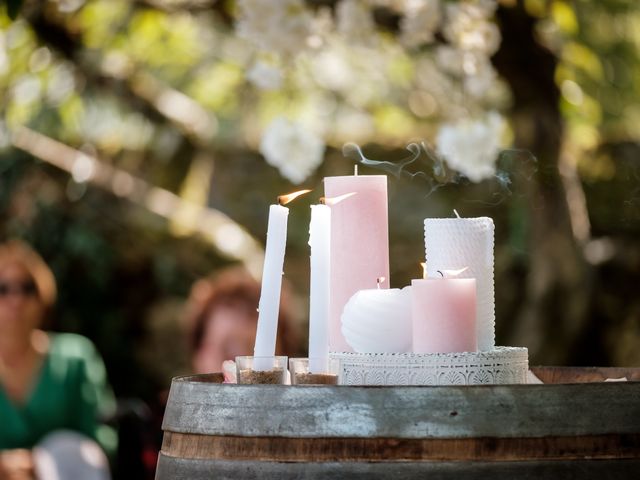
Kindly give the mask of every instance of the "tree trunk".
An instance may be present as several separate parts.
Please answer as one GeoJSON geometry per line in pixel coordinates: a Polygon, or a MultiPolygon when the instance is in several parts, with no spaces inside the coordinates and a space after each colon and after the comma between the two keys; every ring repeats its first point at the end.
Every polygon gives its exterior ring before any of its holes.
{"type": "Polygon", "coordinates": [[[577,343],[588,319],[589,280],[586,262],[573,234],[565,189],[559,171],[559,161],[564,128],[559,106],[559,91],[554,79],[557,60],[553,54],[535,40],[535,19],[527,14],[521,0],[512,8],[501,7],[497,13],[503,37],[501,49],[494,58],[496,68],[509,84],[513,93],[512,115],[516,146],[530,151],[537,159],[531,179],[518,187],[527,193],[528,202],[530,263],[521,310],[510,329],[507,340],[511,344],[529,346],[531,363],[555,364],[561,365],[571,361],[573,349],[577,343]]]}

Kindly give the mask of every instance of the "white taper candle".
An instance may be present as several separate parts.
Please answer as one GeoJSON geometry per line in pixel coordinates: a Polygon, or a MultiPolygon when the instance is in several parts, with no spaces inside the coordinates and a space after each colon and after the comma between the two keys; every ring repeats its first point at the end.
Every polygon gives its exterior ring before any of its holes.
{"type": "Polygon", "coordinates": [[[329,350],[329,306],[330,264],[331,224],[331,208],[327,205],[320,204],[311,206],[311,215],[309,244],[311,249],[310,268],[310,304],[309,327],[309,372],[314,373],[326,373],[328,369],[327,361],[329,350]]]}
{"type": "MultiPolygon", "coordinates": [[[[270,205],[268,226],[262,280],[262,284],[258,310],[259,311],[254,350],[254,357],[266,357],[275,355],[275,351],[280,300],[287,231],[287,222],[289,209],[280,205],[270,205]]],[[[257,358],[254,364],[254,370],[269,370],[272,366],[270,362],[261,362],[257,358]]]]}

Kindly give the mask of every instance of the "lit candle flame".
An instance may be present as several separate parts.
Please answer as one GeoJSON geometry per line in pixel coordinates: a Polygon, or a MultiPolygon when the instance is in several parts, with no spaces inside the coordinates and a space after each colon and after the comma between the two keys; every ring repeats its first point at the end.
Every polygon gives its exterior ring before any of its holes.
{"type": "Polygon", "coordinates": [[[279,205],[285,205],[289,203],[295,199],[296,198],[311,191],[310,189],[305,189],[307,190],[302,190],[298,191],[285,195],[278,196],[277,199],[279,205]]]}
{"type": "Polygon", "coordinates": [[[386,280],[386,277],[382,276],[376,279],[377,284],[377,288],[380,289],[380,285],[386,280]]]}
{"type": "Polygon", "coordinates": [[[423,279],[427,279],[428,277],[427,270],[427,266],[426,262],[421,262],[420,264],[422,268],[423,272],[423,279]]]}
{"type": "Polygon", "coordinates": [[[350,197],[356,195],[357,192],[352,192],[350,193],[345,194],[335,197],[328,197],[330,198],[322,197],[320,198],[320,202],[321,204],[330,205],[328,206],[334,205],[350,197]]]}

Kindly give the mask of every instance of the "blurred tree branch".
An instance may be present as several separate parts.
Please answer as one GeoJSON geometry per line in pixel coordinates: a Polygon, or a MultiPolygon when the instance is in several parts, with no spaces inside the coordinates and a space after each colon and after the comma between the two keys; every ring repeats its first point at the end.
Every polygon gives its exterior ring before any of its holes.
{"type": "Polygon", "coordinates": [[[183,11],[188,11],[194,13],[213,10],[220,10],[224,9],[223,1],[216,0],[136,0],[133,2],[137,5],[161,10],[170,12],[183,11]]]}
{"type": "Polygon", "coordinates": [[[180,92],[162,83],[146,73],[133,71],[123,75],[112,74],[89,60],[85,54],[81,40],[78,35],[68,29],[63,24],[56,22],[41,8],[32,8],[25,12],[25,17],[42,43],[52,48],[74,64],[79,73],[94,87],[112,92],[116,92],[126,98],[129,106],[138,111],[157,124],[169,124],[176,128],[193,150],[207,149],[210,145],[212,131],[210,122],[216,122],[199,104],[180,92]],[[172,109],[170,105],[179,103],[181,108],[172,109]]]}
{"type": "Polygon", "coordinates": [[[222,256],[241,261],[254,276],[259,277],[263,258],[263,250],[257,241],[239,224],[217,209],[190,202],[167,190],[151,184],[144,180],[112,166],[96,157],[75,149],[42,134],[22,126],[14,132],[12,142],[14,146],[68,173],[76,172],[78,164],[89,173],[87,181],[112,194],[123,197],[173,222],[194,221],[182,226],[199,233],[216,247],[222,256]],[[219,231],[232,229],[239,240],[235,246],[227,244],[219,231]]]}

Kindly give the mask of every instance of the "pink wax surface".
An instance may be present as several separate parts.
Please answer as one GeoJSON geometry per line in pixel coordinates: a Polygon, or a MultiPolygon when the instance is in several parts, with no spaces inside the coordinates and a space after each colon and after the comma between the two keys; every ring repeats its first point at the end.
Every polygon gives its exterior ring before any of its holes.
{"type": "Polygon", "coordinates": [[[442,278],[412,280],[412,312],[413,334],[413,353],[438,353],[471,352],[477,351],[476,314],[476,279],[442,278]]]}
{"type": "Polygon", "coordinates": [[[333,352],[353,352],[352,348],[347,344],[341,332],[341,315],[346,302],[359,290],[376,288],[378,277],[385,277],[379,288],[389,288],[389,261],[387,177],[383,175],[360,175],[351,176],[325,177],[324,182],[325,197],[332,198],[351,193],[356,194],[331,206],[330,300],[329,319],[329,349],[333,352]]]}

